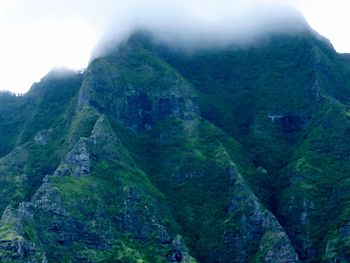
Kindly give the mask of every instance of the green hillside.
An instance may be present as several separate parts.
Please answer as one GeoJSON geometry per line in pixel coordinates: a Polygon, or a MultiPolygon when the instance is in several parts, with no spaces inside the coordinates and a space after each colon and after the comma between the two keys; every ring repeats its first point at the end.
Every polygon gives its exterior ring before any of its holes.
{"type": "Polygon", "coordinates": [[[249,263],[350,262],[350,110],[350,56],[336,53],[329,42],[306,26],[296,33],[271,34],[255,45],[212,48],[189,51],[156,42],[151,33],[137,32],[117,47],[92,61],[82,74],[65,70],[53,70],[22,97],[0,92],[0,262],[245,262],[249,263]]]}

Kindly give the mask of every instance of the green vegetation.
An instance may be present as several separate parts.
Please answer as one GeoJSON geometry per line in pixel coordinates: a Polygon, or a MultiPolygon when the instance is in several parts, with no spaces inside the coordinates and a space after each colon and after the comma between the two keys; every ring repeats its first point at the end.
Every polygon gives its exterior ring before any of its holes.
{"type": "Polygon", "coordinates": [[[337,54],[327,42],[313,32],[307,30],[298,34],[271,35],[258,45],[244,48],[234,47],[186,52],[153,42],[147,34],[139,33],[105,56],[92,61],[84,73],[53,71],[22,97],[0,92],[0,210],[3,214],[0,225],[0,262],[167,262],[298,262],[297,254],[301,262],[350,262],[350,232],[350,181],[349,177],[350,153],[350,56],[337,54]]]}

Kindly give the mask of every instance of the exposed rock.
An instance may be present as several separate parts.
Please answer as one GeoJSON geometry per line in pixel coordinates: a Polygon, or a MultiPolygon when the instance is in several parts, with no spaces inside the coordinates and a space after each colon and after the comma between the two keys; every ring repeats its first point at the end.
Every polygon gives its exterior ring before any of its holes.
{"type": "Polygon", "coordinates": [[[286,206],[282,212],[288,219],[285,225],[286,229],[288,229],[289,236],[293,239],[295,247],[298,253],[301,260],[306,260],[309,258],[315,257],[318,253],[316,247],[312,243],[311,239],[311,235],[310,224],[312,219],[315,215],[315,212],[317,209],[314,203],[306,196],[302,196],[298,194],[298,190],[295,190],[295,187],[298,187],[300,178],[298,180],[297,175],[293,180],[292,186],[288,194],[289,199],[285,204],[286,206]],[[301,231],[303,234],[303,238],[297,238],[297,237],[301,231]]]}
{"type": "Polygon", "coordinates": [[[104,123],[104,117],[102,116],[97,120],[90,137],[86,138],[80,138],[73,148],[68,153],[65,158],[55,172],[54,175],[62,176],[71,175],[78,177],[85,176],[91,173],[91,169],[92,163],[95,157],[92,156],[97,156],[99,152],[104,154],[106,156],[110,154],[110,158],[123,159],[127,158],[132,164],[132,162],[129,156],[125,156],[123,152],[115,152],[111,151],[109,145],[120,145],[120,141],[111,135],[111,133],[106,127],[104,123]]]}
{"type": "Polygon", "coordinates": [[[93,60],[83,75],[61,79],[63,74],[55,74],[34,85],[28,95],[17,97],[10,94],[0,94],[0,212],[4,212],[0,224],[0,262],[52,262],[195,262],[194,257],[203,263],[249,262],[260,263],[332,262],[350,262],[349,191],[350,115],[349,106],[349,56],[340,55],[312,34],[305,32],[301,35],[274,36],[262,45],[242,49],[233,47],[189,53],[136,37],[105,56],[93,60]]]}
{"type": "Polygon", "coordinates": [[[86,94],[84,94],[84,89],[80,89],[79,93],[78,94],[78,101],[76,111],[77,112],[81,111],[84,106],[89,106],[89,100],[86,94]]]}
{"type": "Polygon", "coordinates": [[[247,262],[256,252],[259,257],[259,262],[278,262],[291,263],[299,262],[298,257],[288,237],[276,218],[265,208],[261,204],[258,199],[253,193],[244,181],[233,165],[229,170],[230,182],[232,189],[232,198],[231,205],[229,210],[230,214],[229,216],[234,219],[232,226],[227,228],[225,235],[227,246],[236,251],[236,255],[235,262],[247,262]]]}
{"type": "MultiPolygon", "coordinates": [[[[11,218],[15,228],[11,237],[0,242],[0,257],[11,252],[10,258],[18,258],[19,262],[37,263],[39,258],[42,263],[46,262],[46,256],[43,250],[37,248],[36,237],[45,240],[43,247],[48,250],[47,257],[51,260],[56,260],[62,258],[62,254],[55,247],[63,248],[63,251],[71,250],[76,244],[99,251],[110,251],[118,238],[125,236],[140,244],[157,246],[164,251],[164,256],[158,252],[166,261],[168,255],[165,251],[173,251],[176,255],[177,262],[194,262],[191,257],[183,241],[177,238],[173,239],[165,225],[161,223],[162,219],[162,212],[157,211],[161,208],[155,206],[156,201],[144,190],[140,192],[137,188],[124,185],[121,180],[118,184],[114,184],[116,197],[113,205],[121,209],[120,212],[109,213],[110,206],[106,206],[110,201],[110,196],[104,197],[104,191],[108,189],[99,189],[95,187],[96,195],[101,195],[97,201],[89,192],[70,200],[63,199],[61,190],[56,187],[52,181],[56,177],[64,176],[79,179],[88,176],[94,170],[96,163],[96,158],[106,158],[111,162],[121,163],[129,169],[134,164],[117,138],[110,129],[106,120],[101,116],[95,125],[89,138],[80,138],[74,147],[67,155],[53,175],[47,175],[43,180],[42,184],[32,198],[31,202],[22,202],[17,210],[6,210],[2,218],[11,218]],[[36,234],[28,239],[28,234],[25,230],[27,226],[31,226],[31,231],[36,234]],[[89,210],[92,202],[95,204],[94,211],[89,210]],[[87,166],[90,173],[81,173],[87,166]],[[119,237],[115,236],[118,230],[119,237]],[[90,156],[95,156],[93,160],[90,156]]],[[[75,260],[82,260],[80,255],[80,251],[75,251],[76,255],[75,260]]],[[[3,219],[2,226],[10,219],[3,219]]],[[[83,257],[90,260],[92,255],[83,257]]]]}
{"type": "Polygon", "coordinates": [[[297,255],[292,247],[292,245],[287,235],[283,232],[266,232],[260,242],[258,254],[258,262],[265,263],[292,263],[299,262],[297,255]]]}
{"type": "Polygon", "coordinates": [[[0,262],[37,263],[47,263],[46,255],[36,244],[27,240],[23,236],[23,227],[22,222],[18,220],[18,216],[16,211],[9,207],[4,211],[0,224],[2,226],[0,230],[0,262]]]}
{"type": "Polygon", "coordinates": [[[138,193],[137,189],[133,188],[126,187],[124,190],[123,207],[123,213],[121,218],[120,227],[122,232],[133,233],[134,237],[135,238],[143,242],[147,242],[154,238],[155,238],[162,244],[167,244],[171,243],[171,238],[165,227],[166,226],[161,225],[157,217],[150,210],[147,205],[145,205],[140,194],[138,193]]]}
{"type": "Polygon", "coordinates": [[[39,131],[34,138],[35,143],[39,145],[46,145],[50,139],[51,138],[52,130],[41,130],[43,131],[39,131]]]}
{"type": "Polygon", "coordinates": [[[187,249],[181,236],[179,235],[177,235],[171,244],[172,247],[172,251],[168,258],[169,261],[172,262],[190,263],[194,263],[196,262],[190,255],[188,249],[187,249]]]}
{"type": "Polygon", "coordinates": [[[88,151],[88,146],[89,140],[86,138],[81,138],[75,145],[71,151],[67,155],[65,159],[61,165],[57,169],[54,174],[55,175],[64,176],[69,175],[73,175],[77,177],[88,175],[90,172],[91,166],[90,155],[88,151]]]}
{"type": "MultiPolygon", "coordinates": [[[[177,73],[162,65],[157,65],[154,67],[162,67],[162,73],[160,76],[158,71],[154,69],[149,65],[140,68],[140,72],[134,72],[151,85],[157,85],[156,88],[150,89],[144,84],[142,85],[125,84],[125,80],[120,73],[118,64],[118,60],[104,60],[93,62],[86,74],[82,94],[89,94],[90,98],[89,103],[101,111],[113,113],[113,117],[121,122],[128,127],[134,130],[141,131],[148,130],[160,121],[170,117],[174,117],[184,120],[191,121],[198,117],[198,107],[196,103],[196,96],[193,87],[177,73]],[[113,77],[110,75],[96,74],[96,72],[113,72],[113,77]],[[99,99],[91,94],[96,92],[100,92],[99,99]],[[101,83],[109,83],[103,87],[101,83]],[[153,82],[157,78],[157,84],[153,82]],[[110,91],[107,95],[106,91],[110,91]]],[[[126,56],[129,52],[127,48],[122,52],[121,56],[126,56]]]]}

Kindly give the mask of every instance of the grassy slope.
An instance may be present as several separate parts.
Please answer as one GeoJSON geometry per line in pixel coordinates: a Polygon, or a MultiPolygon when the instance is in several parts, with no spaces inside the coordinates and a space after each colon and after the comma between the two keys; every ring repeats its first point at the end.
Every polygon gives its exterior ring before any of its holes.
{"type": "Polygon", "coordinates": [[[0,211],[3,211],[6,206],[10,204],[15,205],[23,201],[29,200],[41,184],[44,176],[53,172],[59,163],[61,156],[66,149],[62,146],[67,130],[64,117],[69,110],[67,108],[80,86],[81,80],[81,76],[70,73],[62,78],[57,78],[51,74],[31,89],[28,93],[21,97],[9,97],[11,104],[0,111],[8,120],[12,129],[1,129],[3,142],[1,145],[9,148],[2,153],[7,153],[11,148],[12,152],[0,159],[0,179],[2,184],[1,193],[0,211]],[[48,142],[44,145],[35,143],[34,138],[37,132],[46,129],[50,129],[48,142]],[[12,110],[10,115],[6,111],[12,110]],[[20,119],[19,123],[16,124],[17,119],[20,119]],[[9,140],[10,135],[13,139],[9,140]],[[21,108],[16,110],[12,108],[21,108]]]}
{"type": "MultiPolygon", "coordinates": [[[[211,262],[219,257],[225,261],[233,257],[238,251],[227,246],[223,238],[225,232],[229,232],[231,226],[225,225],[229,216],[228,209],[231,202],[231,191],[229,169],[233,160],[241,173],[248,177],[255,173],[253,166],[240,144],[209,122],[196,115],[194,119],[180,118],[166,118],[160,121],[149,131],[138,132],[132,133],[115,124],[118,135],[131,153],[137,164],[146,172],[153,183],[166,197],[182,234],[195,257],[204,262],[211,262]]],[[[175,70],[148,49],[136,42],[130,44],[126,50],[122,49],[110,56],[94,62],[100,65],[91,67],[89,72],[97,72],[101,73],[90,82],[97,88],[93,103],[113,120],[121,117],[118,111],[122,108],[117,96],[128,97],[141,92],[145,92],[153,103],[155,110],[159,97],[166,99],[169,95],[174,96],[179,94],[183,98],[197,101],[196,95],[192,94],[190,86],[184,82],[175,70]],[[173,83],[174,75],[180,78],[173,83]],[[115,100],[108,100],[112,93],[115,100]],[[101,85],[99,78],[106,84],[101,85]]],[[[251,258],[256,253],[257,247],[251,249],[251,258]]],[[[140,109],[146,105],[139,105],[140,109]]],[[[150,114],[156,115],[157,111],[150,114]]],[[[125,107],[133,107],[131,104],[125,107]]],[[[137,122],[137,115],[134,121],[137,122]]],[[[136,127],[127,122],[132,127],[136,127]]],[[[251,213],[256,211],[247,211],[251,213]]]]}
{"type": "MultiPolygon", "coordinates": [[[[54,75],[46,78],[22,98],[1,94],[0,119],[1,131],[6,143],[1,144],[0,155],[6,154],[17,145],[22,146],[1,160],[0,171],[2,186],[1,210],[7,205],[29,200],[46,174],[52,174],[54,170],[81,138],[89,138],[98,119],[103,115],[109,120],[103,124],[114,139],[123,144],[105,144],[98,149],[92,148],[93,168],[91,175],[82,178],[54,176],[50,177],[50,183],[60,197],[62,208],[69,212],[67,217],[54,216],[47,207],[33,208],[36,220],[24,222],[24,236],[31,241],[45,240],[44,248],[49,259],[71,261],[86,258],[98,262],[115,260],[161,262],[172,250],[167,244],[160,245],[151,222],[154,218],[173,235],[181,233],[195,258],[205,262],[212,262],[219,253],[224,261],[237,254],[223,246],[222,233],[230,227],[240,227],[232,215],[228,218],[227,209],[231,201],[228,169],[233,162],[254,192],[275,214],[286,228],[302,258],[309,262],[338,257],[345,262],[348,258],[349,239],[342,229],[348,225],[348,190],[349,144],[348,72],[350,64],[346,56],[339,56],[323,42],[310,35],[274,37],[261,46],[244,50],[240,49],[205,51],[190,55],[158,47],[156,53],[153,47],[136,42],[131,50],[96,60],[87,71],[80,95],[88,97],[94,108],[79,109],[77,93],[81,83],[81,76],[73,75],[63,78],[54,75]],[[128,119],[126,114],[119,114],[126,100],[135,90],[150,97],[152,103],[158,103],[161,98],[171,102],[172,97],[185,97],[185,112],[180,118],[164,117],[161,110],[152,123],[152,129],[132,132],[119,122],[137,129],[142,128],[150,121],[147,114],[132,110],[126,113],[145,114],[139,119],[128,119]],[[53,129],[52,137],[46,145],[35,145],[33,138],[39,130],[53,129]],[[131,223],[123,233],[119,228],[124,216],[136,213],[137,225],[146,225],[144,229],[137,229],[131,223]],[[68,233],[70,228],[81,229],[68,238],[51,231],[58,226],[68,233]],[[269,114],[290,116],[289,120],[270,122],[269,114]],[[192,100],[199,104],[200,116],[195,115],[192,100]],[[124,210],[122,203],[129,201],[134,210],[124,210]],[[150,207],[151,215],[144,209],[150,207]],[[324,252],[328,242],[330,249],[324,252]]],[[[259,258],[254,247],[251,252],[251,261],[259,258]]],[[[274,238],[266,234],[265,246],[274,238]]]]}
{"type": "MultiPolygon", "coordinates": [[[[339,237],[341,225],[347,224],[348,198],[344,190],[347,184],[349,161],[348,117],[349,85],[350,76],[348,57],[339,55],[324,41],[308,34],[283,38],[264,46],[245,50],[207,51],[193,55],[173,55],[165,50],[162,55],[197,87],[200,93],[201,115],[215,123],[243,144],[257,167],[261,166],[267,170],[267,175],[258,174],[247,178],[258,195],[271,208],[286,227],[302,259],[308,262],[319,262],[324,256],[329,235],[339,237]],[[304,116],[307,124],[305,128],[290,132],[284,127],[293,123],[273,122],[266,117],[271,113],[278,115],[287,113],[304,116]]],[[[349,256],[345,253],[348,242],[342,237],[332,257],[347,260],[349,256]]]]}

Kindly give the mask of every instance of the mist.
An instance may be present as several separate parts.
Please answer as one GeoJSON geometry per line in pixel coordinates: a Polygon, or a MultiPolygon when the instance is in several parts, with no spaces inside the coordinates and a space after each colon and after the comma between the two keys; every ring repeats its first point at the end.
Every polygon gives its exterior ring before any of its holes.
{"type": "MultiPolygon", "coordinates": [[[[219,48],[230,44],[243,45],[256,44],[266,35],[275,32],[292,32],[304,29],[306,24],[304,19],[299,10],[305,13],[308,21],[327,21],[327,25],[338,18],[332,12],[328,12],[334,4],[326,5],[330,0],[320,2],[315,0],[193,0],[61,0],[1,0],[0,5],[0,32],[2,40],[0,44],[0,69],[3,73],[0,77],[0,90],[9,90],[17,92],[23,92],[29,89],[32,83],[41,79],[51,68],[62,66],[78,70],[86,67],[91,59],[91,54],[94,49],[92,58],[103,54],[123,41],[133,32],[140,30],[151,32],[155,39],[163,43],[188,50],[203,48],[219,48]],[[320,17],[315,10],[323,10],[320,17]],[[334,17],[327,17],[328,13],[334,17]]],[[[338,32],[337,36],[342,36],[341,43],[347,44],[346,34],[339,33],[336,29],[341,27],[330,27],[328,32],[338,32]]]]}
{"type": "Polygon", "coordinates": [[[200,1],[192,1],[187,5],[182,1],[165,3],[157,1],[149,1],[145,3],[135,2],[129,4],[127,9],[117,12],[109,24],[93,53],[92,58],[102,55],[128,38],[134,31],[142,31],[150,33],[156,41],[178,48],[184,49],[188,51],[211,48],[222,48],[230,45],[245,46],[254,44],[258,44],[260,39],[271,33],[289,33],[298,32],[309,28],[307,23],[302,14],[296,9],[290,5],[284,4],[257,2],[259,1],[221,1],[200,3],[200,1]]]}

